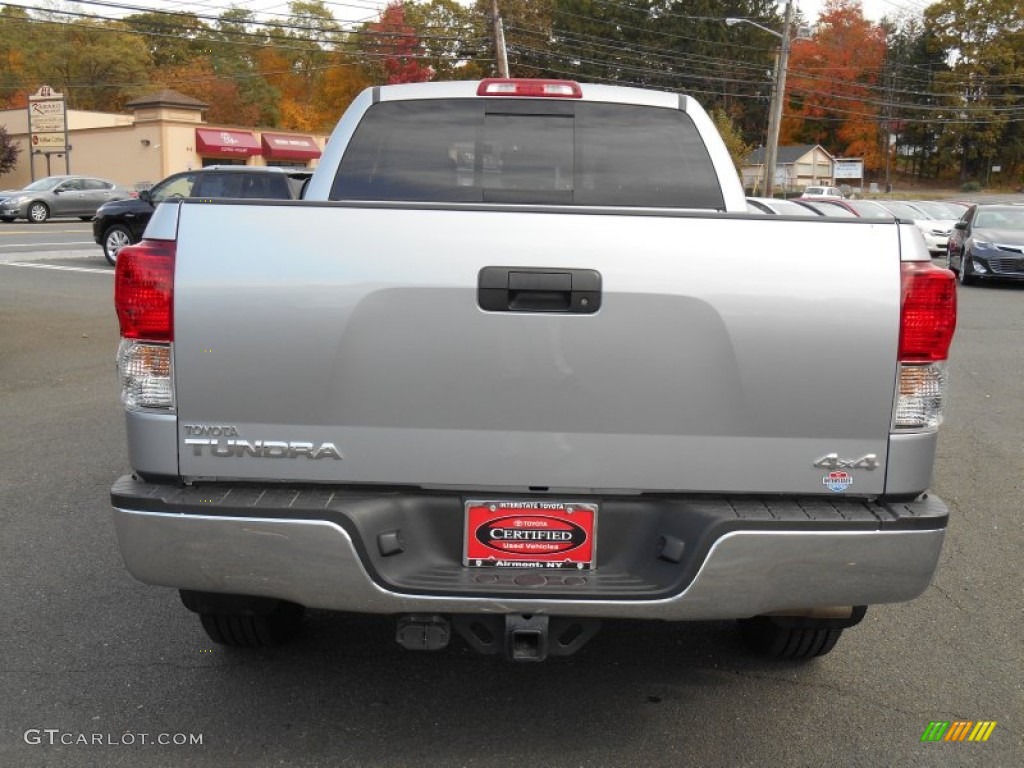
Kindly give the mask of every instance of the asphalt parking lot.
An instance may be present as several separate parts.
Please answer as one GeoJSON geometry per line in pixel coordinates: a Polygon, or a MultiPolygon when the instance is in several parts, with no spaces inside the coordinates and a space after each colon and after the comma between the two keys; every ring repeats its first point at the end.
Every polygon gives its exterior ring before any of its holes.
{"type": "Polygon", "coordinates": [[[127,469],[114,363],[118,327],[111,310],[112,272],[95,251],[4,256],[0,264],[0,507],[0,567],[5,621],[0,622],[0,662],[5,694],[0,702],[0,766],[412,766],[768,766],[1018,766],[1024,763],[1024,643],[1021,632],[1024,462],[1024,284],[962,288],[959,327],[951,358],[952,388],[932,487],[951,507],[952,519],[936,580],[923,596],[909,604],[874,607],[829,657],[804,665],[761,662],[744,654],[728,623],[681,625],[610,623],[579,655],[538,665],[516,665],[473,654],[458,643],[437,654],[414,654],[396,647],[390,619],[313,613],[299,642],[270,652],[243,653],[212,646],[173,592],[136,583],[120,564],[109,513],[109,485],[127,469]],[[997,721],[986,743],[921,743],[922,732],[934,720],[997,721]]]}

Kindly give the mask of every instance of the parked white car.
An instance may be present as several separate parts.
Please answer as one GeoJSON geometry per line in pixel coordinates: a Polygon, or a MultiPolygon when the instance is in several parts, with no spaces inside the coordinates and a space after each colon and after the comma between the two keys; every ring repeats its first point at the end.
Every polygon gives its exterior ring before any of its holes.
{"type": "Polygon", "coordinates": [[[933,257],[945,254],[949,237],[956,222],[955,218],[949,218],[948,212],[943,219],[942,214],[936,215],[920,202],[911,203],[902,201],[880,200],[877,203],[885,208],[899,218],[912,219],[922,233],[928,249],[933,257]]]}
{"type": "Polygon", "coordinates": [[[807,186],[801,196],[805,198],[812,197],[830,197],[843,198],[844,196],[842,192],[838,187],[828,186],[807,186]]]}

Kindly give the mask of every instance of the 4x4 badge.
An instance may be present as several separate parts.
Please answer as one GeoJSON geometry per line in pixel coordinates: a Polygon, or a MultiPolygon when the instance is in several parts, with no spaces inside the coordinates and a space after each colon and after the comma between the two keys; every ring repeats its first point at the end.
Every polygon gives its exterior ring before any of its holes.
{"type": "Polygon", "coordinates": [[[842,469],[865,469],[869,471],[875,470],[879,465],[876,454],[867,454],[858,459],[852,460],[840,459],[837,453],[832,453],[820,458],[813,463],[813,467],[833,470],[842,469]]]}

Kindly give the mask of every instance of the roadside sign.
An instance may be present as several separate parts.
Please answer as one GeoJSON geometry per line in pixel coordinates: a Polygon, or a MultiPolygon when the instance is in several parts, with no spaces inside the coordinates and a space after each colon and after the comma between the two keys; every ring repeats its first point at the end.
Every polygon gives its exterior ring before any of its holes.
{"type": "Polygon", "coordinates": [[[38,133],[32,135],[31,142],[33,149],[40,149],[59,152],[64,150],[66,146],[64,133],[38,133]]]}
{"type": "Polygon", "coordinates": [[[833,161],[833,179],[839,179],[844,178],[863,179],[863,160],[858,158],[856,159],[842,159],[838,158],[833,161]]]}
{"type": "MultiPolygon", "coordinates": [[[[52,154],[64,154],[66,171],[70,173],[66,101],[63,94],[56,91],[48,85],[41,85],[38,91],[28,96],[28,116],[30,140],[33,155],[42,154],[46,156],[47,174],[50,174],[50,158],[52,154]]],[[[35,181],[35,167],[32,163],[32,177],[35,181]]]]}

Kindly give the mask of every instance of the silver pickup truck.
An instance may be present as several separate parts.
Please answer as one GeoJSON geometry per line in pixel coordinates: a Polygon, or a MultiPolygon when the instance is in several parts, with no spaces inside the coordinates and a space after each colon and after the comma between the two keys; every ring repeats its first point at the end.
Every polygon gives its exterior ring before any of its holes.
{"type": "Polygon", "coordinates": [[[123,249],[117,263],[115,300],[123,337],[118,356],[132,474],[118,479],[111,493],[118,542],[128,570],[143,582],[177,588],[214,642],[249,647],[282,642],[298,629],[304,608],[395,615],[397,642],[410,649],[441,649],[456,635],[480,651],[528,661],[575,652],[608,619],[735,620],[754,651],[801,660],[827,653],[870,604],[908,601],[926,590],[936,567],[949,513],[929,489],[945,387],[945,364],[956,321],[953,274],[933,266],[914,223],[750,215],[729,156],[707,115],[691,97],[661,92],[556,81],[489,80],[370,88],[356,99],[336,129],[302,201],[191,200],[159,206],[142,243],[123,249]]]}

